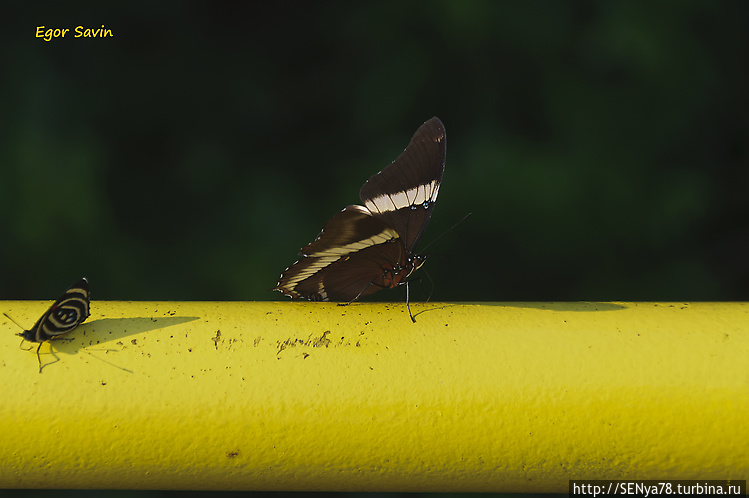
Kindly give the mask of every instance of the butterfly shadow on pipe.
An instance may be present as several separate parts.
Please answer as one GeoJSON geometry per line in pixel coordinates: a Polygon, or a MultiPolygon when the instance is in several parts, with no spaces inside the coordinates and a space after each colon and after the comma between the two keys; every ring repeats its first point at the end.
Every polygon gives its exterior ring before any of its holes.
{"type": "Polygon", "coordinates": [[[103,318],[90,321],[81,325],[65,340],[56,340],[50,341],[50,352],[56,361],[43,364],[41,369],[59,361],[55,351],[68,355],[78,354],[82,350],[98,359],[121,369],[132,373],[131,371],[113,364],[91,353],[90,349],[94,347],[93,351],[108,353],[113,352],[119,352],[122,345],[122,340],[130,336],[166,328],[200,319],[194,316],[182,317],[145,317],[123,318],[103,318]],[[111,348],[105,346],[113,341],[119,348],[111,348]]]}

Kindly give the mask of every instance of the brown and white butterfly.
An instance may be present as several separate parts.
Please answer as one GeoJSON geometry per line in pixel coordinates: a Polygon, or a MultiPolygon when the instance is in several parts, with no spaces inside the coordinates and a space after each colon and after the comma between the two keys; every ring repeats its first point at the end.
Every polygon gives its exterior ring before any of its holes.
{"type": "Polygon", "coordinates": [[[364,206],[350,205],[329,220],[313,242],[302,248],[299,254],[301,258],[283,272],[275,288],[287,296],[315,301],[330,301],[351,302],[385,288],[407,284],[407,306],[410,318],[415,322],[409,306],[407,279],[425,262],[425,256],[416,254],[415,249],[430,220],[443,176],[446,154],[446,136],[444,126],[437,117],[433,117],[418,128],[405,150],[388,166],[370,178],[360,189],[360,198],[364,206]]]}

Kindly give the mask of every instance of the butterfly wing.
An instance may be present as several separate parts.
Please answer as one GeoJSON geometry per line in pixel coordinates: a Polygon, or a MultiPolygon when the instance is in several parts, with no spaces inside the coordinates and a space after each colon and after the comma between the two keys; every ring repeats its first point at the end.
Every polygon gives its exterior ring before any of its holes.
{"type": "Polygon", "coordinates": [[[383,279],[383,274],[391,269],[402,267],[405,263],[405,250],[397,232],[384,224],[363,207],[353,205],[347,207],[328,221],[315,240],[300,251],[300,259],[284,271],[275,289],[293,298],[303,298],[315,301],[351,301],[391,285],[383,279]]]}
{"type": "Polygon", "coordinates": [[[373,215],[399,234],[408,253],[412,254],[430,220],[443,176],[446,156],[446,136],[444,126],[436,116],[421,125],[406,148],[392,163],[369,179],[360,189],[360,199],[373,215]]]}
{"type": "Polygon", "coordinates": [[[284,271],[275,289],[293,298],[329,301],[352,301],[384,287],[393,287],[402,283],[424,260],[412,256],[432,214],[444,171],[446,151],[446,140],[444,126],[435,116],[418,128],[404,152],[392,163],[367,181],[360,190],[360,197],[365,206],[349,206],[328,221],[316,240],[302,249],[300,259],[284,271]]]}
{"type": "Polygon", "coordinates": [[[41,316],[32,329],[21,334],[25,339],[34,342],[42,342],[71,331],[89,316],[90,298],[89,282],[83,278],[74,284],[41,316]]]}

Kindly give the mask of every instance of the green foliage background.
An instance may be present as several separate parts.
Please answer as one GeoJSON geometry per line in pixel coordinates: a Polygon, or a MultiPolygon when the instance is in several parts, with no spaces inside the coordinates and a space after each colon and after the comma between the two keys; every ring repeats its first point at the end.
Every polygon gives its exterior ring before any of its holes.
{"type": "MultiPolygon", "coordinates": [[[[418,126],[435,114],[445,122],[448,138],[448,161],[439,201],[422,246],[437,237],[468,212],[474,214],[428,249],[426,269],[434,282],[432,300],[749,300],[749,170],[748,166],[749,12],[748,2],[514,1],[417,1],[272,3],[178,2],[29,2],[4,5],[0,26],[0,173],[0,299],[52,299],[81,275],[90,278],[94,300],[282,300],[268,289],[330,216],[357,199],[360,184],[399,155],[418,126]],[[34,37],[37,26],[99,28],[103,23],[115,36],[103,39],[57,39],[48,43],[34,37]]],[[[426,277],[414,291],[414,300],[425,299],[433,288],[426,277]]],[[[378,299],[403,300],[403,289],[377,293],[378,299]]]]}

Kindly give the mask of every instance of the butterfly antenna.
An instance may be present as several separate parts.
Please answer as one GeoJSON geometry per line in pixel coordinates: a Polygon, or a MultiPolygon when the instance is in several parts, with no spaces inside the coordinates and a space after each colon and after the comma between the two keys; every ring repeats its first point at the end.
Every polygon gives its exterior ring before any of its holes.
{"type": "Polygon", "coordinates": [[[22,329],[25,330],[23,326],[22,326],[8,315],[5,313],[3,313],[5,316],[22,329]]]}
{"type": "Polygon", "coordinates": [[[464,221],[470,216],[473,214],[470,211],[469,213],[465,215],[462,219],[455,223],[453,226],[446,230],[419,251],[423,254],[423,253],[426,249],[440,239],[445,235],[452,230],[458,225],[464,221]]]}

